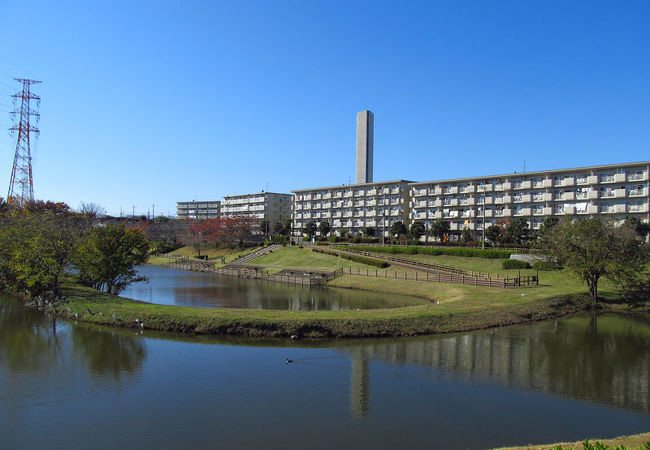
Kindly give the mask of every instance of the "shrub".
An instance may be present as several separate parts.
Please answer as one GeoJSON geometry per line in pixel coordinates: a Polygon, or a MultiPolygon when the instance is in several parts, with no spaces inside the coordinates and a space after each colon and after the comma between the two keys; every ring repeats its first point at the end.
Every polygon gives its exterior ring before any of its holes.
{"type": "Polygon", "coordinates": [[[381,268],[385,268],[389,266],[388,262],[373,259],[361,256],[355,255],[339,255],[343,258],[356,262],[381,268]]]}
{"type": "Polygon", "coordinates": [[[336,236],[330,236],[329,241],[330,239],[330,242],[334,243],[338,242],[338,237],[336,236]]]}
{"type": "Polygon", "coordinates": [[[552,271],[559,270],[562,268],[557,262],[551,261],[538,261],[533,264],[533,268],[542,271],[552,271]]]}
{"type": "Polygon", "coordinates": [[[503,269],[526,269],[530,268],[530,264],[528,262],[524,261],[509,259],[505,259],[507,260],[504,260],[502,265],[503,269]]]}
{"type": "Polygon", "coordinates": [[[312,240],[307,236],[306,236],[302,238],[302,241],[305,242],[309,242],[312,240]]]}
{"type": "Polygon", "coordinates": [[[360,247],[352,246],[349,248],[360,250],[379,253],[400,254],[406,254],[410,255],[417,254],[423,254],[436,256],[439,255],[446,255],[468,257],[476,257],[492,259],[497,259],[508,258],[515,252],[508,250],[504,250],[488,249],[484,250],[476,248],[452,247],[443,248],[437,247],[424,247],[420,246],[398,247],[360,247]]]}
{"type": "Polygon", "coordinates": [[[326,254],[336,256],[356,262],[382,268],[388,267],[389,263],[382,261],[366,257],[355,255],[340,254],[327,249],[319,248],[313,248],[312,251],[314,252],[326,254]]]}

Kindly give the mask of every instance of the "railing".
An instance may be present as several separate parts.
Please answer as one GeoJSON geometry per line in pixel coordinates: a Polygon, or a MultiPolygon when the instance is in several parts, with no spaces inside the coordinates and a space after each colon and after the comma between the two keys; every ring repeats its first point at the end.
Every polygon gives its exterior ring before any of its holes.
{"type": "Polygon", "coordinates": [[[350,253],[354,253],[362,256],[410,265],[429,269],[474,277],[484,278],[493,277],[497,279],[502,279],[506,277],[497,274],[492,274],[470,271],[450,266],[438,264],[422,262],[420,261],[401,257],[373,252],[368,252],[360,250],[347,248],[343,249],[336,248],[338,250],[350,253]]]}
{"type": "Polygon", "coordinates": [[[450,283],[468,285],[506,288],[511,287],[531,286],[538,284],[538,278],[535,276],[529,276],[507,277],[498,279],[489,277],[487,278],[480,278],[448,273],[435,272],[437,273],[402,272],[376,269],[372,270],[371,269],[349,268],[343,268],[343,274],[381,278],[420,281],[450,283]]]}

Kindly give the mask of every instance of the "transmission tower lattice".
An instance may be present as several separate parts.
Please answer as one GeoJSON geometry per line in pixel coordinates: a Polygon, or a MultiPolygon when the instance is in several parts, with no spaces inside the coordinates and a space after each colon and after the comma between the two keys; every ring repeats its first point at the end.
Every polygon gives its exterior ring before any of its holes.
{"type": "Polygon", "coordinates": [[[40,130],[30,122],[33,116],[37,124],[40,119],[40,114],[30,105],[30,101],[36,101],[36,107],[40,106],[40,97],[31,92],[31,86],[42,82],[28,79],[15,78],[15,80],[22,84],[22,92],[12,95],[15,109],[11,114],[15,124],[16,115],[19,117],[18,124],[11,127],[10,131],[17,134],[17,140],[13,166],[10,181],[7,200],[20,204],[34,200],[33,181],[32,173],[30,139],[31,134],[39,135],[40,130]]]}

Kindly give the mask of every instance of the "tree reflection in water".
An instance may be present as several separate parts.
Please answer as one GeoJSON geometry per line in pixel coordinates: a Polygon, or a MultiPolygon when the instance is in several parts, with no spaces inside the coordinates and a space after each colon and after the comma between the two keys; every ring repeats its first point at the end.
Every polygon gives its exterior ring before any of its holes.
{"type": "Polygon", "coordinates": [[[83,326],[76,326],[71,328],[71,335],[74,351],[82,353],[92,376],[111,377],[116,380],[125,375],[132,375],[140,372],[146,354],[146,350],[142,340],[135,338],[131,335],[126,335],[124,331],[109,330],[97,327],[83,326]]]}

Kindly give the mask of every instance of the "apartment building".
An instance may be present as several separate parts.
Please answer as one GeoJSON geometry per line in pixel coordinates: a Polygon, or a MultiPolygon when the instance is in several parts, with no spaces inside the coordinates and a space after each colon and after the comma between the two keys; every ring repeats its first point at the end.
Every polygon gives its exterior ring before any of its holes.
{"type": "Polygon", "coordinates": [[[179,219],[207,219],[219,217],[221,208],[221,201],[192,201],[188,202],[177,202],[176,214],[179,219]]]}
{"type": "Polygon", "coordinates": [[[482,229],[503,220],[521,217],[526,219],[532,229],[537,229],[548,216],[592,217],[598,215],[605,215],[621,222],[628,216],[650,221],[648,180],[650,171],[650,162],[645,162],[618,164],[472,178],[466,178],[414,183],[410,183],[410,219],[423,221],[428,227],[436,218],[449,221],[452,232],[459,232],[466,228],[478,234],[482,229]]]}
{"type": "Polygon", "coordinates": [[[403,180],[390,181],[298,190],[292,191],[295,195],[293,199],[293,231],[295,236],[301,236],[305,224],[312,220],[318,224],[322,221],[327,221],[331,227],[331,234],[341,236],[350,233],[354,235],[362,231],[367,227],[374,228],[380,237],[382,230],[387,237],[390,226],[398,220],[408,224],[409,218],[409,198],[410,192],[409,181],[403,180]]]}
{"type": "Polygon", "coordinates": [[[258,193],[230,196],[225,196],[221,208],[221,214],[225,216],[247,216],[255,218],[259,220],[264,219],[268,220],[270,229],[273,227],[276,222],[283,222],[291,218],[292,198],[291,194],[264,192],[258,193]]]}

